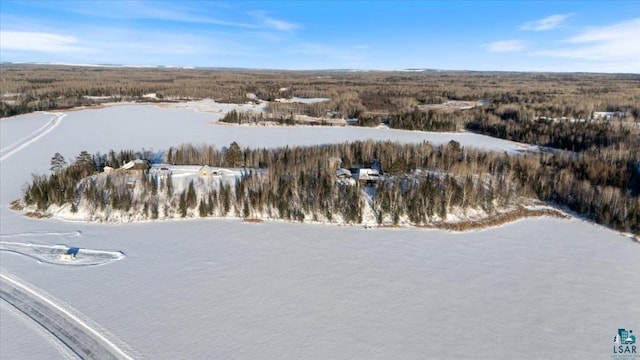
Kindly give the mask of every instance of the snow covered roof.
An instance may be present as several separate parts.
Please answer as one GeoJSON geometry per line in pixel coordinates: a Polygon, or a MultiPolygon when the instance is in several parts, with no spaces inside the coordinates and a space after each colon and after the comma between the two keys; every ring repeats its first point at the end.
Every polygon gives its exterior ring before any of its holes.
{"type": "Polygon", "coordinates": [[[336,176],[339,177],[351,177],[351,173],[348,169],[342,168],[341,168],[336,171],[336,176]]]}
{"type": "Polygon", "coordinates": [[[126,163],[121,166],[120,169],[125,170],[148,170],[149,166],[148,162],[145,160],[136,159],[138,160],[133,160],[126,163]]]}
{"type": "Polygon", "coordinates": [[[198,171],[199,174],[204,175],[211,175],[213,172],[212,168],[207,165],[203,165],[198,171]]]}
{"type": "Polygon", "coordinates": [[[126,163],[121,166],[120,169],[127,170],[131,169],[132,167],[133,169],[134,163],[133,161],[130,161],[126,163]]]}

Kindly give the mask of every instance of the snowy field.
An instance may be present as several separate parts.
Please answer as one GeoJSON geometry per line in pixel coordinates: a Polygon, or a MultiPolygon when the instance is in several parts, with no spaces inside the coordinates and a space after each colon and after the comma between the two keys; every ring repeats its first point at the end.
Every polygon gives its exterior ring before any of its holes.
{"type": "MultiPolygon", "coordinates": [[[[388,139],[406,142],[429,141],[442,144],[454,139],[465,145],[512,152],[519,150],[519,144],[466,133],[444,134],[359,128],[278,127],[268,128],[214,125],[223,114],[139,104],[69,112],[54,128],[33,141],[35,133],[49,122],[55,115],[33,114],[0,120],[1,150],[16,143],[28,145],[0,160],[0,233],[2,241],[123,252],[127,257],[98,266],[63,266],[41,262],[14,252],[0,251],[1,273],[9,273],[71,306],[81,317],[99,325],[106,338],[149,359],[203,358],[280,359],[438,359],[463,358],[486,359],[513,358],[523,359],[610,358],[612,340],[618,328],[640,329],[640,287],[636,284],[640,269],[640,246],[624,236],[585,221],[542,218],[518,221],[501,227],[459,234],[435,230],[405,229],[374,229],[274,222],[252,224],[229,220],[198,220],[122,225],[104,225],[30,219],[8,210],[8,202],[21,196],[21,189],[33,172],[47,172],[52,154],[57,151],[71,159],[83,150],[105,152],[111,149],[162,149],[185,142],[215,144],[220,148],[236,140],[241,146],[272,146],[318,144],[360,139],[388,139]]],[[[0,359],[52,359],[68,357],[68,351],[38,324],[6,303],[0,300],[0,359]]]]}

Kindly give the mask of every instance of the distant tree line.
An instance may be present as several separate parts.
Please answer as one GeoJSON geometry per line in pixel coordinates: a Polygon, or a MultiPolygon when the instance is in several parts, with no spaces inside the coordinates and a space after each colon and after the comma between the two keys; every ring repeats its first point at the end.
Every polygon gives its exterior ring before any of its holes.
{"type": "Polygon", "coordinates": [[[424,111],[420,110],[416,107],[413,111],[394,114],[390,115],[388,123],[391,128],[396,128],[400,129],[443,132],[449,132],[458,131],[464,128],[465,122],[465,115],[460,111],[438,111],[432,110],[424,111]]]}
{"type": "Polygon", "coordinates": [[[261,112],[240,111],[234,110],[230,110],[223,118],[219,120],[221,122],[235,124],[258,124],[267,121],[276,123],[280,125],[294,125],[297,123],[293,114],[276,116],[270,115],[265,116],[265,114],[261,112]]]}
{"type": "Polygon", "coordinates": [[[640,127],[630,123],[626,123],[618,120],[605,121],[575,120],[571,121],[567,120],[535,119],[525,120],[517,117],[504,119],[488,113],[477,115],[466,124],[466,128],[472,131],[496,137],[514,141],[574,151],[583,151],[595,147],[607,147],[620,144],[630,147],[640,148],[640,127]]]}
{"type": "Polygon", "coordinates": [[[1,64],[4,94],[0,94],[0,116],[8,116],[28,112],[95,104],[103,102],[142,100],[144,94],[153,93],[166,101],[180,99],[211,98],[221,102],[245,103],[253,100],[246,97],[251,92],[259,99],[271,101],[266,112],[276,115],[305,115],[320,117],[330,113],[339,118],[358,118],[364,115],[398,114],[409,113],[418,105],[439,104],[452,100],[478,101],[487,100],[494,104],[494,114],[504,120],[529,120],[540,117],[588,119],[594,111],[620,111],[626,113],[631,122],[640,118],[640,76],[636,74],[546,74],[471,72],[404,72],[284,71],[224,70],[198,69],[164,69],[96,68],[61,66],[23,65],[1,64]],[[331,101],[312,104],[274,103],[275,99],[293,97],[327,97],[331,101]]]}

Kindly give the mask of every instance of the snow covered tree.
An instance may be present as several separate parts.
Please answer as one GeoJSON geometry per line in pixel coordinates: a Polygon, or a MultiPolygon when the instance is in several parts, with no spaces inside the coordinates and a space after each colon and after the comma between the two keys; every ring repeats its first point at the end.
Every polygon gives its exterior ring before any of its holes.
{"type": "Polygon", "coordinates": [[[66,167],[67,163],[62,155],[58,152],[57,151],[51,159],[51,165],[50,170],[55,173],[59,172],[60,171],[66,167]]]}
{"type": "Polygon", "coordinates": [[[82,173],[86,176],[95,172],[96,170],[95,162],[92,156],[86,151],[82,151],[78,156],[75,161],[73,165],[82,173]]]}

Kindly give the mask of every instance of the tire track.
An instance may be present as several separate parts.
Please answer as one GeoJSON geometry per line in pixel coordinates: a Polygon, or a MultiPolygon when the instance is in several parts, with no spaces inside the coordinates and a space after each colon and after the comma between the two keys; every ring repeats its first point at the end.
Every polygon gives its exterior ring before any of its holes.
{"type": "Polygon", "coordinates": [[[55,116],[51,119],[40,128],[36,130],[30,134],[15,142],[1,149],[0,150],[0,162],[5,160],[26,147],[35,142],[45,135],[50,132],[58,126],[62,121],[62,119],[68,114],[62,113],[57,114],[52,114],[55,116]]]}
{"type": "MultiPolygon", "coordinates": [[[[63,358],[67,360],[83,360],[78,355],[73,352],[63,343],[44,328],[34,321],[27,321],[26,326],[32,331],[38,334],[46,340],[61,356],[63,358]]],[[[18,321],[22,322],[25,316],[25,314],[4,300],[0,298],[0,310],[6,311],[10,316],[15,317],[18,321]]]]}
{"type": "Polygon", "coordinates": [[[138,355],[134,356],[127,353],[103,334],[97,330],[95,325],[91,326],[79,317],[55,302],[49,296],[45,296],[43,292],[26,285],[21,280],[0,272],[0,298],[30,318],[45,329],[64,344],[74,353],[84,359],[102,359],[131,360],[142,357],[138,355]]]}

